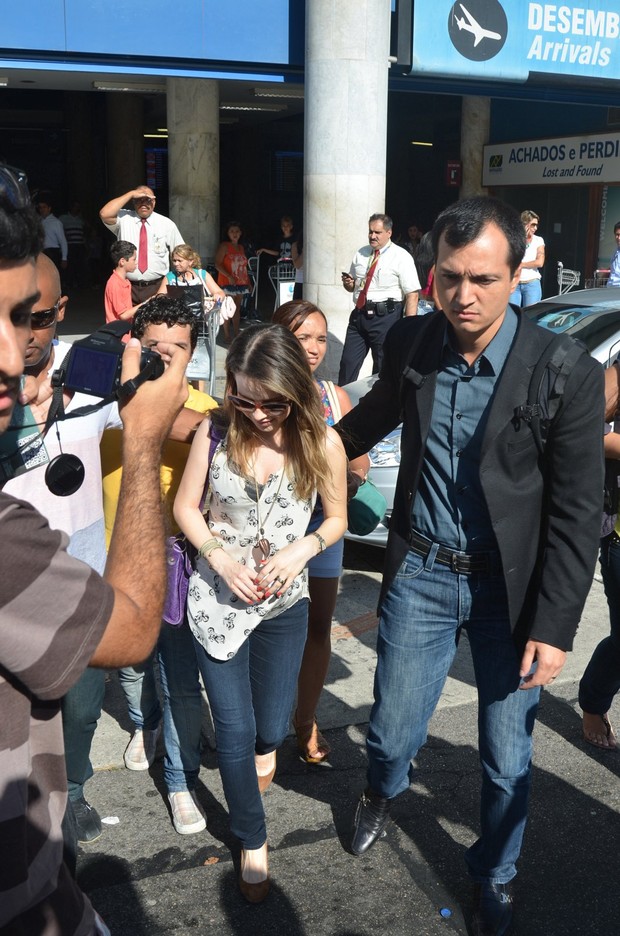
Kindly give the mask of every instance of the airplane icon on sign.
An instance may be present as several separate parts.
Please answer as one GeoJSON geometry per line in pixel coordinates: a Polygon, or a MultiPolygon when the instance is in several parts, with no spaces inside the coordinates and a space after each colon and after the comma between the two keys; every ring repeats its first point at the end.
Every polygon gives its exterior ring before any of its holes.
{"type": "Polygon", "coordinates": [[[474,35],[474,48],[478,46],[481,41],[486,38],[500,41],[502,38],[500,34],[483,28],[462,4],[458,3],[464,15],[463,17],[454,16],[459,30],[464,30],[470,32],[474,35]]]}

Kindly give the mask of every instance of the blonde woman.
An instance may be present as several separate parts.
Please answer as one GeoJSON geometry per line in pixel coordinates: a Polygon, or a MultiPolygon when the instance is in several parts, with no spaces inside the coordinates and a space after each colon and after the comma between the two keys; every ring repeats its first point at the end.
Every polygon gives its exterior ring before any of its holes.
{"type": "Polygon", "coordinates": [[[217,301],[224,302],[225,294],[208,271],[202,268],[200,256],[193,247],[187,244],[183,244],[176,247],[172,253],[171,262],[172,270],[163,278],[158,293],[167,293],[169,285],[187,289],[184,299],[185,303],[197,314],[202,314],[204,290],[217,301]]]}
{"type": "Polygon", "coordinates": [[[510,303],[520,307],[526,307],[538,302],[542,298],[541,277],[541,271],[545,261],[545,244],[543,238],[537,235],[540,220],[538,215],[532,210],[524,210],[520,216],[525,229],[526,239],[526,250],[522,260],[519,282],[510,297],[510,303]]]}
{"type": "Polygon", "coordinates": [[[175,520],[199,553],[189,590],[188,617],[216,729],[218,761],[233,831],[241,843],[240,890],[249,902],[260,902],[269,890],[266,825],[261,796],[275,773],[276,751],[286,736],[307,632],[308,596],[305,568],[310,560],[342,537],[346,527],[346,457],[335,431],[325,424],[322,408],[304,351],[294,335],[280,325],[248,327],[233,341],[226,362],[226,402],[198,428],[174,507],[175,520]],[[314,532],[305,534],[318,491],[323,504],[324,520],[314,532]],[[225,437],[213,451],[213,432],[223,423],[225,437]],[[207,517],[200,507],[208,480],[207,517]]]}

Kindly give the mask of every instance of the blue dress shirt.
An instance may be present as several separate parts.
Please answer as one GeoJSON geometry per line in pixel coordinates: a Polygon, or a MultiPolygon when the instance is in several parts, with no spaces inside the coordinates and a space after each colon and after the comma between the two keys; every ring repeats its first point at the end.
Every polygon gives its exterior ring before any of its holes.
{"type": "Polygon", "coordinates": [[[438,370],[432,416],[421,475],[412,510],[412,527],[426,537],[456,550],[483,551],[497,548],[491,522],[479,477],[480,452],[489,413],[497,383],[517,330],[517,314],[508,306],[501,328],[473,364],[469,365],[457,350],[451,326],[447,324],[440,366],[438,370]]]}

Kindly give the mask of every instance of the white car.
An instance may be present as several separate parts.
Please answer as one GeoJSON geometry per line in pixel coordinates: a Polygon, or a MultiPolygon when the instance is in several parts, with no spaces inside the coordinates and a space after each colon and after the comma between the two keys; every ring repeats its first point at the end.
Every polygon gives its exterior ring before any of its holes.
{"type": "MultiPolygon", "coordinates": [[[[620,288],[607,287],[569,292],[549,298],[523,309],[521,313],[554,333],[566,333],[581,340],[594,358],[607,367],[620,353],[620,288]]],[[[385,517],[373,533],[366,536],[356,536],[347,532],[345,538],[373,545],[385,547],[386,543],[400,459],[400,427],[388,435],[369,452],[371,464],[370,477],[386,499],[388,506],[385,517]]],[[[356,381],[344,387],[354,406],[367,393],[376,379],[374,375],[356,381]]]]}
{"type": "Polygon", "coordinates": [[[522,313],[538,324],[555,333],[567,333],[583,342],[592,356],[606,366],[614,360],[620,350],[620,288],[612,287],[572,291],[543,300],[523,309],[522,313]]]}

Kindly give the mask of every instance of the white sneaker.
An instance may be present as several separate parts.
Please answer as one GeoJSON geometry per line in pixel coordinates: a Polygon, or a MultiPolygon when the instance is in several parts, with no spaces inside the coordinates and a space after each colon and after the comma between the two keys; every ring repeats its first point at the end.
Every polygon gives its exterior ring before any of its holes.
{"type": "Polygon", "coordinates": [[[124,753],[124,761],[126,768],[135,771],[144,771],[149,769],[155,758],[157,742],[160,732],[160,726],[153,730],[141,729],[136,729],[124,753]]]}
{"type": "Polygon", "coordinates": [[[206,829],[206,820],[201,808],[197,801],[193,792],[187,791],[180,791],[167,794],[171,806],[174,829],[180,834],[185,835],[196,833],[206,829]]]}

